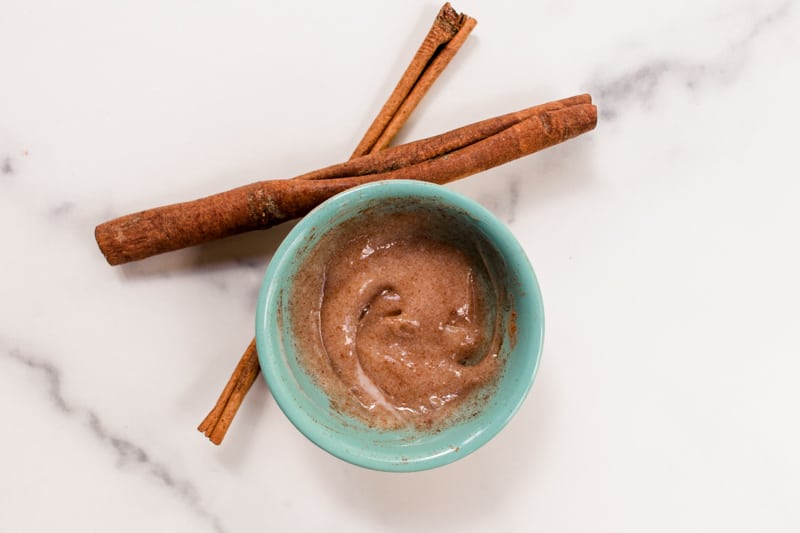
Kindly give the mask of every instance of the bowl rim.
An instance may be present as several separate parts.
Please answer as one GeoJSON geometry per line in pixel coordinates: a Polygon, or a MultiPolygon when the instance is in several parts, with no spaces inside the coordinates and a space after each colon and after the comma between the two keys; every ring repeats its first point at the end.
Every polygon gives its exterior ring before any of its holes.
{"type": "Polygon", "coordinates": [[[258,357],[264,378],[279,407],[299,431],[316,445],[331,454],[349,463],[375,470],[395,472],[424,470],[448,464],[475,451],[494,437],[516,414],[531,389],[541,361],[544,332],[544,314],[540,288],[534,271],[523,249],[508,227],[478,202],[443,186],[414,180],[386,180],[361,185],[337,194],[319,205],[295,225],[273,255],[264,276],[257,302],[255,326],[258,357]],[[291,265],[297,251],[304,248],[304,241],[320,228],[330,229],[329,221],[342,211],[342,207],[354,208],[363,203],[367,204],[383,198],[410,198],[436,201],[446,206],[461,210],[480,224],[483,231],[507,262],[509,271],[514,273],[526,297],[526,303],[537,317],[531,331],[525,334],[535,342],[529,347],[532,362],[524,368],[529,376],[510,406],[498,417],[494,417],[477,432],[455,446],[429,454],[393,456],[386,454],[365,453],[362,448],[352,446],[317,421],[296,403],[288,382],[284,377],[288,372],[280,357],[266,356],[271,353],[281,353],[282,335],[275,315],[286,278],[294,273],[291,265]]]}

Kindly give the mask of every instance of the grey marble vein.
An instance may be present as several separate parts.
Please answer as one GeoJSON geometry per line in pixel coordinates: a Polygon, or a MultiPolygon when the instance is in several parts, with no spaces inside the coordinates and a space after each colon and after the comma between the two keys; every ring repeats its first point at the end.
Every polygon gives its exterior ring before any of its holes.
{"type": "Polygon", "coordinates": [[[743,47],[749,45],[751,41],[761,36],[764,32],[769,30],[775,23],[783,20],[789,15],[794,4],[794,0],[786,0],[776,8],[755,21],[750,27],[750,31],[741,39],[732,46],[737,47],[743,47]]]}
{"type": "Polygon", "coordinates": [[[10,175],[14,173],[14,169],[12,165],[12,161],[10,157],[5,157],[0,168],[0,172],[5,175],[10,175]]]}
{"type": "Polygon", "coordinates": [[[32,370],[44,381],[47,395],[53,407],[61,413],[80,422],[88,428],[96,440],[112,450],[116,457],[118,467],[133,465],[138,467],[148,475],[163,484],[181,501],[206,520],[213,529],[219,533],[225,533],[220,520],[203,507],[196,487],[189,481],[175,476],[166,466],[155,459],[141,446],[129,439],[115,433],[104,424],[96,412],[87,407],[72,403],[63,395],[61,372],[54,364],[39,356],[27,353],[16,347],[7,347],[5,343],[0,342],[0,355],[32,370]]]}
{"type": "Polygon", "coordinates": [[[75,206],[74,202],[66,201],[57,204],[48,209],[48,214],[53,217],[58,218],[68,215],[74,211],[76,206],[75,206]]]}
{"type": "Polygon", "coordinates": [[[735,80],[746,64],[745,50],[756,40],[780,22],[786,19],[793,1],[788,0],[760,18],[754,20],[740,38],[733,41],[716,57],[704,63],[694,63],[682,60],[660,59],[636,67],[614,79],[598,81],[589,84],[592,88],[591,92],[597,96],[601,119],[612,120],[619,115],[622,109],[634,102],[647,107],[652,106],[657,92],[667,83],[673,83],[692,91],[708,83],[727,84],[735,80]]]}

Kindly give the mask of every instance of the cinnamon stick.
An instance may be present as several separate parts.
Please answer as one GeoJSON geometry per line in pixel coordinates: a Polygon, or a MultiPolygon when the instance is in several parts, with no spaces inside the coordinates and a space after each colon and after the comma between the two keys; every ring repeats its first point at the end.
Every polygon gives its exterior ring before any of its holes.
{"type": "Polygon", "coordinates": [[[389,98],[352,154],[351,159],[379,150],[388,146],[414,109],[459,49],[478,21],[465,14],[458,14],[447,2],[439,12],[429,32],[389,98]]]}
{"type": "Polygon", "coordinates": [[[245,396],[249,391],[258,376],[260,369],[255,340],[254,338],[243,355],[214,407],[198,427],[199,431],[205,434],[213,444],[220,445],[245,396]]]}
{"type": "Polygon", "coordinates": [[[432,138],[391,148],[290,179],[262,181],[196,200],[160,207],[121,217],[99,225],[95,232],[97,242],[109,263],[115,265],[243,232],[266,228],[302,216],[328,198],[347,189],[367,182],[390,179],[415,179],[442,184],[497,166],[562,142],[593,129],[597,118],[596,109],[587,94],[485,120],[432,138]]]}
{"type": "MultiPolygon", "coordinates": [[[[457,13],[447,2],[440,10],[428,34],[388,100],[366,133],[351,159],[379,150],[388,145],[432,84],[455,54],[477,22],[466,15],[457,13]]],[[[256,345],[254,338],[244,353],[212,410],[197,428],[213,443],[220,445],[245,396],[257,378],[260,370],[256,345]]]]}

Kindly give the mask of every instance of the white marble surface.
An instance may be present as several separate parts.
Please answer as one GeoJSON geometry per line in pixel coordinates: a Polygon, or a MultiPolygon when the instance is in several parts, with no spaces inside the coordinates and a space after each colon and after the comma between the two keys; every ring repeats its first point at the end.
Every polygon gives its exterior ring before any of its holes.
{"type": "Polygon", "coordinates": [[[346,158],[399,76],[440,6],[437,2],[152,1],[132,2],[7,0],[0,5],[0,408],[0,531],[349,531],[800,531],[800,281],[800,165],[797,160],[800,81],[800,4],[789,0],[456,2],[455,7],[477,17],[479,26],[402,133],[402,141],[434,134],[468,122],[588,90],[601,110],[597,129],[584,137],[453,185],[505,218],[529,254],[542,284],[547,316],[546,345],[540,375],[522,411],[498,437],[477,453],[443,469],[409,475],[375,473],[345,464],[309,444],[284,417],[259,381],[221,448],[213,447],[195,430],[252,335],[254,304],[261,276],[285,227],[112,268],[105,263],[92,238],[96,223],[135,210],[205,195],[261,178],[287,177],[346,158]]]}

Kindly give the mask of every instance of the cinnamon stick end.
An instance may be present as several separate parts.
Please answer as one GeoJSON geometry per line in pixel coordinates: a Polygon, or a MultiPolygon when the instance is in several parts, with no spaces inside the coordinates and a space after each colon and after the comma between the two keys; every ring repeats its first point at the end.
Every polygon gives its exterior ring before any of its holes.
{"type": "Polygon", "coordinates": [[[114,266],[128,262],[120,253],[118,248],[115,244],[115,240],[110,229],[110,224],[107,222],[97,226],[94,233],[95,239],[101,252],[104,256],[109,265],[114,266]]]}
{"type": "Polygon", "coordinates": [[[227,431],[227,427],[221,428],[221,431],[218,431],[219,424],[219,420],[212,420],[210,414],[197,428],[209,441],[218,446],[220,445],[227,431]]]}
{"type": "Polygon", "coordinates": [[[586,114],[588,128],[584,131],[590,131],[596,128],[598,116],[597,110],[597,106],[592,104],[588,104],[584,106],[584,111],[586,114]]]}
{"type": "Polygon", "coordinates": [[[597,122],[597,107],[592,104],[580,104],[562,109],[549,112],[541,115],[540,119],[547,129],[558,133],[556,142],[562,142],[593,130],[595,129],[597,122]]]}
{"type": "Polygon", "coordinates": [[[206,417],[200,424],[197,428],[198,431],[205,434],[208,429],[210,428],[212,419],[212,416],[213,410],[211,414],[210,412],[206,417]]]}
{"type": "Polygon", "coordinates": [[[217,446],[221,445],[222,441],[224,437],[225,433],[222,433],[222,434],[218,436],[213,434],[206,434],[206,435],[211,443],[217,446]]]}

